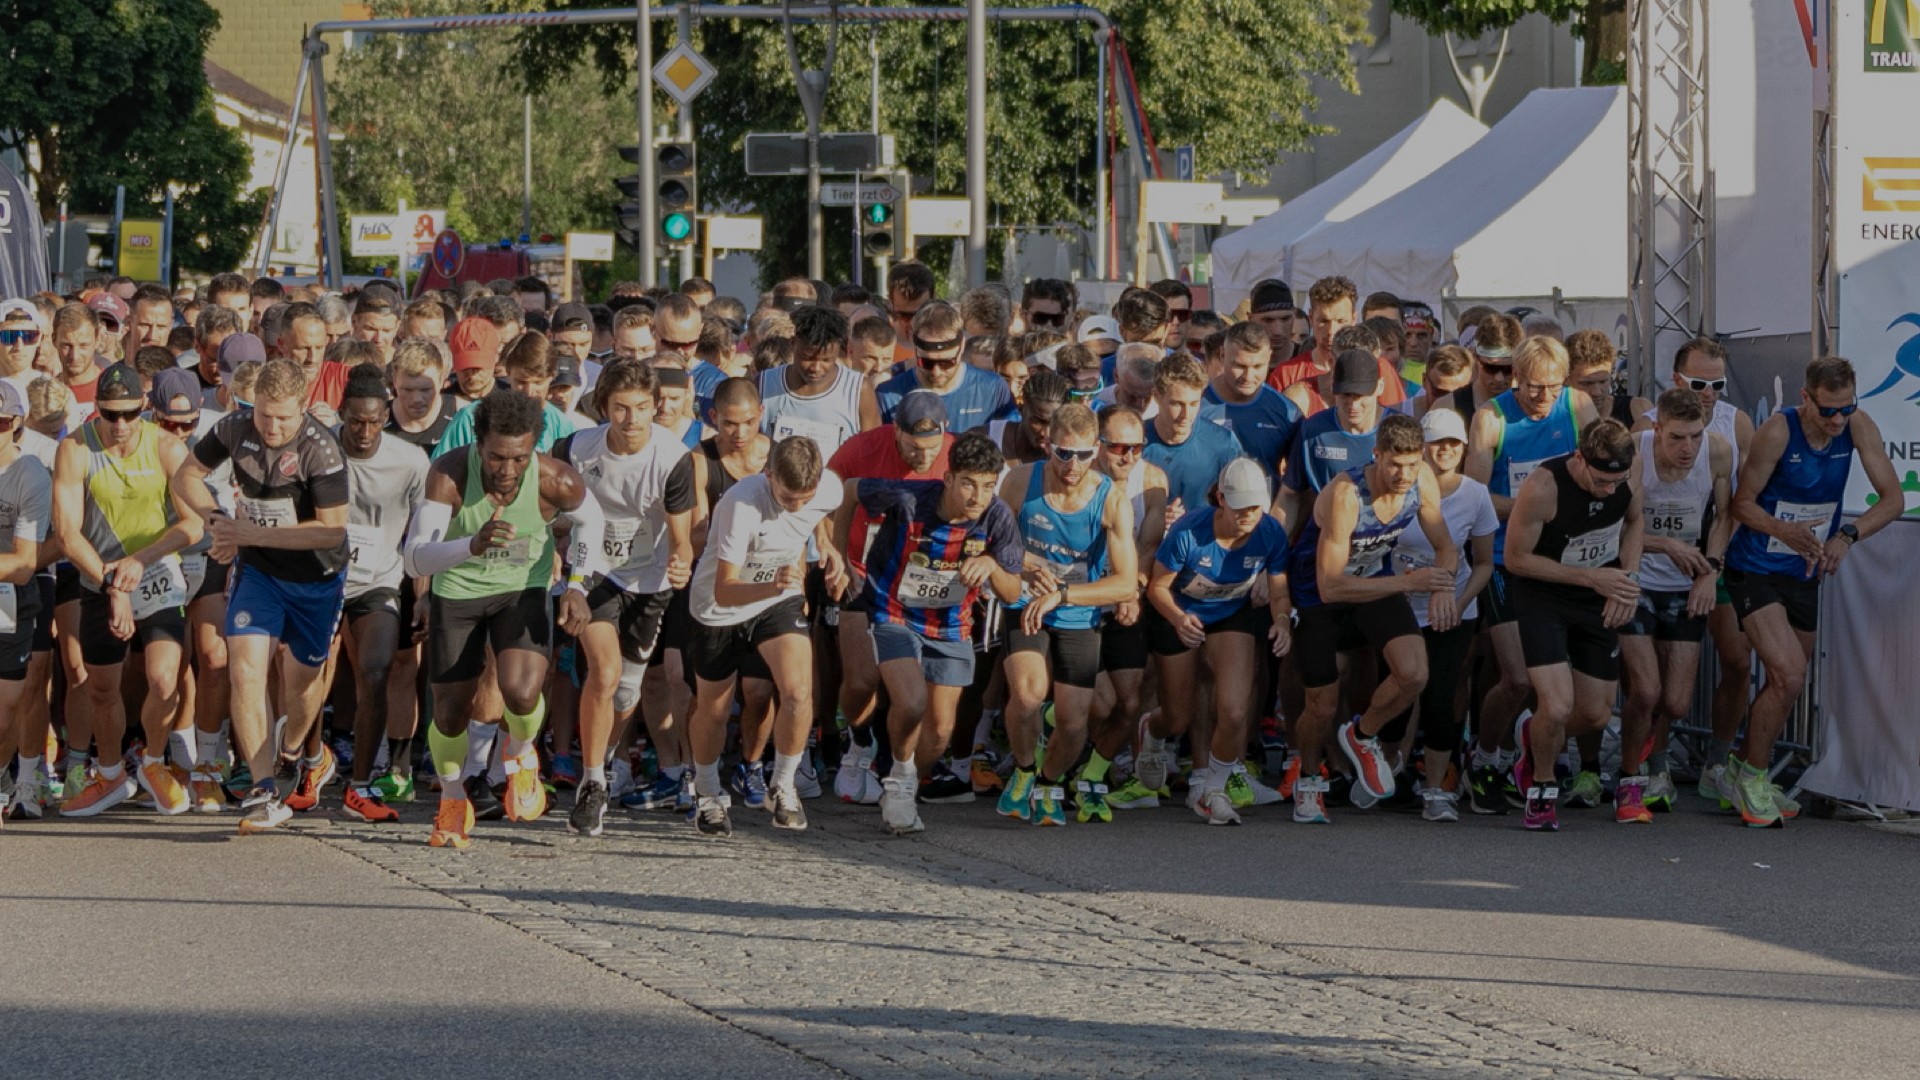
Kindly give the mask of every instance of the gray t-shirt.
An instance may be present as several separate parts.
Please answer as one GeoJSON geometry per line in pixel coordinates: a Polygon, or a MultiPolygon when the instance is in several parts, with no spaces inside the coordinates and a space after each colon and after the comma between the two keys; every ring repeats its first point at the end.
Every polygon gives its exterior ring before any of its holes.
{"type": "MultiPolygon", "coordinates": [[[[0,470],[0,551],[13,553],[17,539],[45,543],[49,537],[52,499],[51,473],[38,458],[28,453],[20,453],[11,464],[0,470]]],[[[0,636],[16,636],[23,627],[29,628],[39,606],[39,591],[35,585],[19,586],[0,584],[0,636]]]]}
{"type": "Polygon", "coordinates": [[[428,457],[417,446],[383,434],[370,457],[361,459],[347,455],[350,489],[348,536],[349,564],[345,597],[354,598],[377,588],[399,588],[403,575],[401,544],[413,511],[424,498],[424,486],[429,467],[428,457]]]}

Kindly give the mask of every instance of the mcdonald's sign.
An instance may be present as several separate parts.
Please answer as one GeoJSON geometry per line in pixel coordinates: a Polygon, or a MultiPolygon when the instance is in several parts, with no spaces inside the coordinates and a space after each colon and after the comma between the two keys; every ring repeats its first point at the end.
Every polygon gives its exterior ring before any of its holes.
{"type": "Polygon", "coordinates": [[[1869,6],[1864,35],[1864,70],[1871,72],[1920,72],[1920,43],[1915,42],[1920,33],[1920,0],[1856,0],[1869,6]]]}

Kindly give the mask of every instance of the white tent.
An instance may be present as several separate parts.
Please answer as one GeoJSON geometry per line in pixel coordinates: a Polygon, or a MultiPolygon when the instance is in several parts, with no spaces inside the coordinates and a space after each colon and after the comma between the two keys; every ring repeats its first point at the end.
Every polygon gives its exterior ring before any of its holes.
{"type": "Polygon", "coordinates": [[[1621,87],[1536,90],[1471,148],[1419,181],[1349,220],[1314,231],[1291,247],[1292,273],[1302,282],[1338,273],[1354,280],[1363,294],[1380,290],[1437,304],[1446,297],[1489,299],[1550,296],[1557,289],[1568,298],[1625,298],[1628,283],[1627,160],[1626,93],[1621,87]]]}
{"type": "Polygon", "coordinates": [[[1352,218],[1414,183],[1480,139],[1489,129],[1448,99],[1441,98],[1418,119],[1350,165],[1253,224],[1219,240],[1211,246],[1214,305],[1223,310],[1236,306],[1255,283],[1270,277],[1293,281],[1288,262],[1288,249],[1301,238],[1328,225],[1352,218]]]}

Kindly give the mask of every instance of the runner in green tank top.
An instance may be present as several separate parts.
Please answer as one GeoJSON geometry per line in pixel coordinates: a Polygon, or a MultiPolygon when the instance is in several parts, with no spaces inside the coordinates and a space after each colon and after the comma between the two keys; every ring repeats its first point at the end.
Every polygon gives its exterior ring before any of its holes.
{"type": "Polygon", "coordinates": [[[568,586],[559,599],[559,625],[570,633],[580,633],[591,619],[586,597],[591,577],[604,569],[602,513],[574,468],[533,448],[541,426],[541,403],[514,391],[490,393],[475,409],[475,442],[436,459],[428,476],[425,499],[410,523],[403,561],[410,576],[431,576],[429,662],[435,709],[427,743],[442,785],[442,800],[429,841],[432,846],[468,847],[475,809],[460,778],[468,748],[467,725],[488,649],[492,649],[506,726],[507,815],[510,820],[533,820],[544,814],[546,801],[533,745],[546,711],[541,691],[548,670],[553,618],[549,610],[556,525],[570,529],[568,586]]]}

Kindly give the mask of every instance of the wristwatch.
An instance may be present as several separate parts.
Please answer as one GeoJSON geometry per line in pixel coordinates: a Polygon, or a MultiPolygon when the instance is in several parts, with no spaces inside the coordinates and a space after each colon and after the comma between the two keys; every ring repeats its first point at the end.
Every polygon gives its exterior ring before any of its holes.
{"type": "Polygon", "coordinates": [[[1724,572],[1725,568],[1725,562],[1721,556],[1706,556],[1706,561],[1709,565],[1716,575],[1724,572]]]}
{"type": "Polygon", "coordinates": [[[1845,538],[1851,543],[1857,543],[1860,539],[1857,527],[1852,523],[1847,523],[1840,526],[1837,531],[1838,535],[1845,538]]]}

